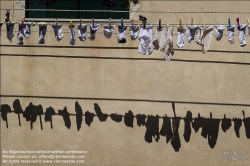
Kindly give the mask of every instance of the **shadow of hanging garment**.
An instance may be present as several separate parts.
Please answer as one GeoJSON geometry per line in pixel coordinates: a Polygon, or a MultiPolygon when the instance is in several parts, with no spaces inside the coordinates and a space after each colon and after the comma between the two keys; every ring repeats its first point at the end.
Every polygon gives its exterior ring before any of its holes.
{"type": "Polygon", "coordinates": [[[41,117],[43,113],[43,109],[42,105],[39,105],[34,107],[35,111],[34,110],[35,114],[34,116],[37,116],[35,117],[39,116],[40,122],[41,130],[43,130],[42,119],[42,117],[41,117]]]}
{"type": "Polygon", "coordinates": [[[247,138],[250,139],[250,118],[249,117],[247,118],[246,119],[244,114],[243,124],[244,123],[246,135],[247,138]]]}
{"type": "Polygon", "coordinates": [[[165,136],[166,136],[166,143],[168,143],[173,137],[172,127],[171,123],[171,119],[166,115],[164,118],[163,116],[163,123],[160,131],[160,135],[165,136]]]}
{"type": "Polygon", "coordinates": [[[222,120],[221,127],[224,132],[225,132],[230,128],[232,124],[231,123],[231,119],[225,117],[227,116],[224,114],[224,118],[222,120]]]}
{"type": "Polygon", "coordinates": [[[210,113],[210,118],[201,118],[201,121],[204,121],[200,123],[202,124],[202,130],[201,135],[208,140],[208,143],[211,148],[215,148],[214,147],[216,144],[218,136],[219,130],[220,119],[212,119],[212,113],[210,113]]]}
{"type": "Polygon", "coordinates": [[[85,114],[85,122],[89,127],[90,125],[93,121],[93,119],[95,115],[94,114],[89,112],[90,111],[86,111],[85,114]]]}
{"type": "Polygon", "coordinates": [[[66,107],[65,106],[63,110],[59,110],[58,109],[59,115],[63,116],[63,118],[65,125],[69,130],[71,126],[70,114],[69,116],[69,114],[66,107]]]}
{"type": "Polygon", "coordinates": [[[110,115],[111,119],[116,122],[121,122],[122,120],[122,115],[121,115],[114,113],[110,115]]]}
{"type": "Polygon", "coordinates": [[[19,99],[16,99],[13,103],[14,112],[17,114],[18,114],[19,126],[21,126],[21,123],[20,114],[23,113],[23,110],[20,103],[19,99]]]}
{"type": "Polygon", "coordinates": [[[192,122],[192,127],[195,131],[195,133],[197,133],[199,129],[203,127],[205,119],[204,121],[204,117],[200,117],[200,113],[199,112],[198,117],[195,117],[193,123],[192,122]]]}
{"type": "Polygon", "coordinates": [[[55,116],[55,112],[53,108],[52,107],[48,107],[50,108],[47,108],[45,114],[45,119],[44,117],[45,121],[46,122],[50,122],[51,124],[51,130],[53,128],[52,117],[54,114],[55,116]]]}
{"type": "Polygon", "coordinates": [[[142,114],[137,114],[136,117],[137,121],[137,125],[140,126],[144,126],[145,125],[146,115],[142,114]]]}
{"type": "Polygon", "coordinates": [[[171,141],[171,144],[174,149],[176,152],[179,151],[179,150],[181,146],[181,144],[178,130],[179,128],[180,122],[180,118],[178,117],[174,117],[172,120],[172,125],[173,137],[171,141]]]}
{"type": "Polygon", "coordinates": [[[76,120],[77,126],[77,130],[79,131],[81,127],[82,123],[83,112],[81,107],[77,101],[75,103],[76,120]]]}
{"type": "Polygon", "coordinates": [[[210,119],[206,118],[203,119],[202,128],[201,134],[206,140],[208,137],[210,125],[210,119]]]}
{"type": "Polygon", "coordinates": [[[23,113],[23,117],[25,118],[27,122],[30,121],[31,121],[31,116],[33,108],[33,104],[31,102],[25,109],[25,111],[23,113]]]}
{"type": "Polygon", "coordinates": [[[125,125],[128,127],[132,127],[133,128],[134,115],[133,114],[131,110],[129,110],[128,113],[125,113],[124,120],[125,125]]]}
{"type": "Polygon", "coordinates": [[[37,119],[37,117],[39,114],[40,120],[41,129],[43,129],[42,125],[41,116],[43,113],[43,109],[41,105],[36,106],[31,102],[26,108],[24,112],[23,113],[23,117],[26,118],[26,121],[30,121],[30,126],[32,130],[33,128],[33,124],[37,119]]]}
{"type": "Polygon", "coordinates": [[[108,115],[107,114],[103,114],[98,104],[96,103],[94,103],[94,108],[98,118],[101,122],[106,121],[106,120],[108,117],[108,115]]]}
{"type": "Polygon", "coordinates": [[[234,124],[234,130],[237,137],[240,138],[240,134],[239,131],[242,124],[242,120],[238,118],[233,118],[234,124]]]}
{"type": "Polygon", "coordinates": [[[159,117],[158,115],[154,116],[152,116],[148,115],[147,120],[145,124],[146,130],[145,135],[144,137],[146,142],[151,143],[152,141],[152,137],[154,137],[157,143],[160,138],[159,129],[159,117]]]}
{"type": "Polygon", "coordinates": [[[220,119],[210,119],[209,122],[210,120],[210,125],[208,137],[208,142],[210,147],[213,148],[215,147],[218,137],[220,123],[220,119]]]}
{"type": "Polygon", "coordinates": [[[185,126],[184,130],[184,134],[183,135],[186,142],[189,142],[191,134],[191,129],[192,117],[192,113],[189,111],[187,111],[186,116],[186,118],[184,118],[185,126]]]}
{"type": "Polygon", "coordinates": [[[8,121],[7,114],[11,112],[11,108],[8,104],[4,104],[2,105],[1,106],[1,111],[0,109],[1,113],[1,116],[3,121],[6,121],[6,126],[8,129],[8,121]]]}

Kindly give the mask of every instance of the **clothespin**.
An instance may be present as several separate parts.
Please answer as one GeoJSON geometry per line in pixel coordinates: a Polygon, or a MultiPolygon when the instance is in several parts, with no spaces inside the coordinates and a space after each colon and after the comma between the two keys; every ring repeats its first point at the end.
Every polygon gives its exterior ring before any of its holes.
{"type": "Polygon", "coordinates": [[[161,19],[159,19],[159,23],[158,30],[162,31],[161,30],[161,19]]]}
{"type": "Polygon", "coordinates": [[[182,20],[180,18],[179,23],[179,30],[182,30],[182,20]]]}
{"type": "Polygon", "coordinates": [[[70,22],[70,28],[72,28],[72,19],[70,22]]]}
{"type": "Polygon", "coordinates": [[[21,20],[21,25],[23,28],[24,24],[24,20],[21,20]]]}
{"type": "Polygon", "coordinates": [[[7,10],[6,15],[5,23],[6,21],[6,23],[10,21],[9,19],[10,15],[10,10],[7,10]]]}
{"type": "Polygon", "coordinates": [[[121,23],[120,25],[123,29],[123,18],[121,18],[121,23]]]}
{"type": "Polygon", "coordinates": [[[109,27],[111,27],[111,18],[109,18],[109,27]]]}
{"type": "Polygon", "coordinates": [[[230,18],[228,18],[228,27],[230,28],[231,27],[230,18]]]}
{"type": "Polygon", "coordinates": [[[219,17],[217,20],[217,23],[219,26],[220,22],[219,17]]]}
{"type": "Polygon", "coordinates": [[[94,18],[92,18],[92,25],[94,28],[94,18]]]}
{"type": "Polygon", "coordinates": [[[172,30],[168,27],[170,27],[170,24],[165,25],[167,26],[167,32],[170,32],[172,30]]]}
{"type": "Polygon", "coordinates": [[[204,29],[206,27],[206,23],[204,18],[204,29]]]}
{"type": "Polygon", "coordinates": [[[191,18],[191,26],[193,26],[193,18],[191,18]]]}
{"type": "MultiPolygon", "coordinates": [[[[6,25],[10,25],[8,24],[12,21],[9,20],[10,14],[10,10],[7,10],[6,15],[6,20],[5,18],[6,25]]],[[[9,26],[7,26],[7,31],[9,31],[9,26]]]]}
{"type": "Polygon", "coordinates": [[[44,22],[42,22],[41,25],[44,26],[44,22]]]}
{"type": "Polygon", "coordinates": [[[239,18],[236,18],[237,26],[238,24],[237,28],[240,29],[240,27],[239,18]]]}
{"type": "Polygon", "coordinates": [[[32,20],[31,25],[31,26],[35,26],[35,24],[32,20]]]}
{"type": "Polygon", "coordinates": [[[145,27],[145,26],[147,18],[141,15],[139,15],[139,19],[142,21],[143,25],[144,29],[145,27]]]}
{"type": "Polygon", "coordinates": [[[249,26],[250,25],[249,18],[247,18],[247,22],[249,26]]]}
{"type": "Polygon", "coordinates": [[[58,22],[56,18],[56,26],[58,26],[58,22]]]}
{"type": "Polygon", "coordinates": [[[81,19],[80,17],[80,28],[82,24],[81,19]]]}

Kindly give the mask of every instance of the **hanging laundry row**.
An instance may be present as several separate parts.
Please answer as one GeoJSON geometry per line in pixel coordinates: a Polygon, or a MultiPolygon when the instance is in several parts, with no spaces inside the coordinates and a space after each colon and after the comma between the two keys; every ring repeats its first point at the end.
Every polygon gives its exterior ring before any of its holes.
{"type": "MultiPolygon", "coordinates": [[[[190,26],[186,26],[182,25],[182,21],[180,18],[179,25],[177,28],[178,34],[176,46],[179,48],[183,48],[185,42],[184,38],[186,38],[187,39],[189,43],[195,42],[201,46],[201,50],[204,55],[208,51],[211,42],[213,29],[215,29],[215,33],[214,34],[217,41],[221,40],[223,36],[223,30],[224,30],[226,26],[224,25],[220,25],[219,20],[216,26],[206,26],[205,20],[204,19],[204,24],[203,26],[193,25],[193,17],[191,20],[191,24],[190,26]],[[184,35],[185,33],[186,31],[186,36],[184,35]]],[[[161,20],[159,20],[159,26],[157,26],[156,30],[156,34],[152,43],[153,47],[157,50],[159,50],[165,52],[165,59],[169,61],[172,57],[174,53],[173,48],[173,29],[174,28],[169,25],[167,25],[167,29],[165,34],[164,29],[161,25],[161,20]]],[[[248,28],[248,32],[250,36],[250,25],[249,20],[247,17],[248,27],[247,25],[247,24],[240,24],[239,22],[239,18],[236,19],[240,46],[243,47],[246,45],[246,38],[245,34],[246,28],[247,26],[248,28]]],[[[227,28],[228,34],[228,41],[232,44],[234,43],[234,39],[235,25],[231,25],[230,20],[229,18],[228,20],[228,24],[227,28]]],[[[150,45],[148,48],[150,48],[148,54],[152,53],[153,50],[150,45]]]]}
{"type": "MultiPolygon", "coordinates": [[[[43,22],[37,23],[39,27],[39,39],[38,44],[45,44],[45,37],[47,30],[47,26],[50,25],[52,26],[56,40],[58,41],[62,40],[64,36],[62,27],[63,28],[62,24],[61,24],[56,21],[57,22],[48,24],[50,23],[43,22]]],[[[87,37],[87,24],[81,24],[81,22],[80,21],[80,25],[74,25],[71,20],[70,25],[67,25],[70,31],[70,42],[71,46],[76,44],[75,30],[76,26],[77,26],[78,32],[78,37],[80,41],[86,41],[87,37]]],[[[18,24],[18,31],[16,43],[19,45],[23,45],[23,36],[27,38],[29,38],[31,34],[31,26],[35,26],[37,24],[33,22],[26,22],[22,21],[16,24],[18,24]]],[[[123,25],[123,18],[121,23],[118,27],[118,43],[126,43],[126,40],[127,26],[123,25]]],[[[7,22],[6,25],[6,37],[11,43],[14,36],[14,27],[16,23],[14,22],[7,22]]],[[[92,24],[89,25],[90,30],[88,34],[88,38],[91,40],[95,40],[97,30],[100,28],[100,24],[95,24],[93,18],[92,24]]],[[[104,25],[103,33],[105,38],[107,39],[111,38],[113,32],[115,28],[115,25],[111,25],[109,22],[109,25],[104,25]]],[[[139,30],[139,26],[137,25],[131,25],[130,28],[130,35],[132,40],[136,40],[138,38],[139,30]]],[[[0,28],[3,24],[3,22],[0,22],[0,28]]]]}
{"type": "MultiPolygon", "coordinates": [[[[167,24],[166,29],[161,25],[161,20],[159,20],[159,24],[156,28],[156,32],[153,40],[152,35],[153,25],[146,25],[147,18],[140,15],[139,18],[142,22],[142,25],[130,25],[130,36],[132,40],[136,40],[138,38],[140,42],[138,49],[138,52],[144,55],[151,55],[154,49],[160,51],[165,52],[164,56],[166,60],[170,60],[174,54],[173,48],[174,44],[173,39],[174,26],[167,24]]],[[[227,26],[228,36],[228,40],[232,45],[234,42],[234,37],[235,29],[236,25],[231,25],[229,18],[228,22],[228,26],[222,25],[218,21],[216,26],[207,26],[204,19],[204,26],[193,25],[193,18],[191,21],[191,25],[189,26],[182,25],[182,21],[181,18],[177,27],[177,36],[178,34],[176,45],[179,48],[183,48],[185,44],[185,37],[189,43],[195,42],[201,46],[201,51],[204,55],[208,51],[211,42],[213,29],[215,32],[214,34],[217,41],[221,40],[223,36],[223,31],[227,26]]],[[[67,25],[70,31],[70,44],[75,46],[76,42],[75,31],[76,25],[79,40],[83,42],[87,40],[88,35],[88,39],[93,41],[96,37],[96,31],[100,28],[100,24],[95,24],[94,19],[92,19],[92,23],[89,25],[90,31],[87,36],[87,23],[83,25],[80,18],[80,24],[74,25],[71,20],[69,25],[67,25]]],[[[58,23],[57,18],[55,23],[50,23],[42,22],[38,23],[39,27],[39,37],[38,44],[45,44],[45,37],[47,29],[47,25],[51,25],[53,29],[56,40],[58,41],[62,40],[64,36],[62,28],[62,24],[58,23]]],[[[18,32],[16,42],[19,45],[23,45],[23,36],[29,38],[31,34],[31,26],[35,26],[35,23],[31,22],[26,22],[22,21],[18,23],[18,32]]],[[[239,24],[239,18],[236,19],[240,46],[242,47],[246,45],[246,37],[245,33],[247,26],[249,35],[250,35],[250,24],[248,19],[248,24],[239,24]]],[[[123,24],[123,18],[118,26],[118,43],[126,43],[127,26],[123,24]]],[[[6,24],[6,37],[11,43],[14,36],[13,32],[15,23],[15,22],[8,21],[6,24]]],[[[109,19],[109,24],[103,26],[103,33],[105,38],[110,39],[115,28],[115,25],[111,25],[111,19],[109,19]]],[[[3,24],[3,22],[0,22],[0,28],[3,24]]]]}

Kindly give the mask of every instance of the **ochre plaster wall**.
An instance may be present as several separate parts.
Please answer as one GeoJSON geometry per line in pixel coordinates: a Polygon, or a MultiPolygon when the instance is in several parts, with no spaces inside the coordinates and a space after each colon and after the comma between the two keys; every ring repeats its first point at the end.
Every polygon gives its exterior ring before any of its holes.
{"type": "MultiPolygon", "coordinates": [[[[3,24],[1,34],[1,95],[11,95],[15,97],[1,97],[1,104],[7,104],[11,106],[17,95],[24,96],[47,96],[72,97],[72,99],[28,98],[29,97],[19,98],[23,109],[31,102],[36,105],[41,104],[44,109],[50,106],[56,110],[61,110],[66,106],[69,113],[75,113],[75,102],[78,101],[84,112],[88,110],[94,114],[94,103],[98,103],[104,113],[110,114],[115,113],[124,115],[130,110],[135,114],[156,115],[174,117],[171,102],[152,102],[156,101],[176,101],[175,107],[176,115],[180,117],[185,117],[188,110],[192,112],[193,117],[197,117],[199,112],[203,117],[209,117],[211,112],[214,118],[223,118],[225,113],[228,118],[243,118],[242,110],[245,110],[245,116],[250,117],[250,106],[235,106],[204,104],[196,104],[201,102],[210,103],[230,103],[249,104],[250,94],[250,78],[249,74],[250,52],[250,36],[246,35],[247,45],[241,48],[236,31],[235,44],[230,44],[227,40],[227,36],[223,37],[221,41],[216,41],[214,35],[208,53],[202,55],[199,44],[185,42],[185,46],[182,50],[176,48],[177,35],[173,35],[175,53],[172,61],[168,62],[163,59],[163,53],[155,50],[151,56],[140,55],[137,50],[140,40],[132,41],[127,33],[127,44],[117,44],[117,27],[111,39],[105,39],[102,32],[103,27],[99,28],[95,41],[86,40],[84,43],[77,40],[75,47],[69,44],[69,30],[67,26],[63,25],[64,37],[63,41],[57,42],[53,34],[51,25],[48,29],[44,45],[38,45],[38,26],[32,27],[32,33],[29,39],[24,38],[24,46],[18,47],[15,42],[17,31],[11,44],[5,37],[5,26],[3,24]],[[106,98],[147,100],[146,101],[106,100],[97,100],[106,98]],[[178,103],[178,101],[193,102],[193,104],[178,103]]],[[[90,127],[83,122],[81,130],[77,131],[75,117],[71,116],[71,128],[67,129],[61,116],[53,116],[53,129],[50,129],[50,124],[43,119],[43,130],[40,129],[40,124],[38,120],[34,123],[33,131],[30,127],[30,123],[21,117],[22,126],[18,127],[17,114],[8,114],[8,128],[6,128],[5,122],[1,119],[1,150],[83,150],[87,151],[84,165],[139,165],[143,166],[150,165],[174,165],[178,166],[191,165],[236,165],[236,160],[225,160],[220,158],[220,153],[225,150],[238,151],[250,151],[249,141],[246,137],[243,123],[240,132],[240,138],[236,137],[233,126],[225,133],[220,128],[216,145],[213,149],[209,147],[207,139],[201,137],[201,128],[196,134],[192,128],[191,138],[187,144],[183,137],[185,121],[181,120],[179,130],[181,145],[179,152],[175,152],[170,143],[166,144],[166,138],[161,136],[158,142],[147,143],[144,139],[146,128],[137,126],[135,118],[133,128],[125,126],[124,122],[116,123],[109,116],[106,122],[100,122],[96,116],[90,127]]],[[[138,9],[142,11],[192,11],[229,12],[250,11],[250,1],[141,1],[138,9]]],[[[158,19],[162,19],[162,23],[178,24],[181,17],[183,24],[190,24],[192,16],[195,24],[202,24],[205,18],[207,24],[216,24],[219,17],[221,24],[227,24],[227,19],[231,18],[232,25],[236,17],[240,17],[240,23],[246,23],[247,14],[217,13],[204,14],[198,13],[141,13],[147,18],[149,23],[158,23],[158,19]]],[[[22,8],[23,1],[1,1],[1,9],[22,8]]],[[[15,11],[14,16],[11,10],[11,20],[18,21],[24,17],[24,11],[15,11]]],[[[239,161],[238,165],[250,165],[250,154],[247,154],[247,160],[239,161]]],[[[1,10],[1,22],[5,19],[6,10],[1,10]]],[[[161,129],[162,119],[160,119],[159,128],[161,129]]],[[[153,28],[153,37],[156,32],[153,28]]],[[[133,19],[138,20],[138,16],[133,19]]],[[[174,33],[177,34],[176,27],[174,33]]],[[[223,30],[226,35],[227,30],[223,30]]]]}

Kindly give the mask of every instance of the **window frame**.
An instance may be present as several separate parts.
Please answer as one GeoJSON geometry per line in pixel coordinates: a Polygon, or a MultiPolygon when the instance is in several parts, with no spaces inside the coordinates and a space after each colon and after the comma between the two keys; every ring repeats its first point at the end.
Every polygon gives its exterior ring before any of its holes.
{"type": "MultiPolygon", "coordinates": [[[[29,15],[30,10],[25,10],[25,17],[24,15],[25,20],[30,21],[41,21],[39,20],[48,21],[52,21],[56,19],[60,20],[61,21],[71,21],[69,20],[75,21],[79,20],[81,18],[81,19],[84,23],[84,21],[89,21],[90,19],[90,18],[79,17],[81,16],[81,12],[85,12],[83,11],[78,11],[80,12],[75,11],[78,13],[77,16],[79,18],[49,18],[45,17],[41,18],[37,17],[38,18],[30,18],[29,15]]],[[[123,18],[124,22],[131,22],[131,18],[130,20],[131,14],[130,16],[131,10],[131,4],[130,6],[131,1],[129,0],[129,5],[128,7],[129,9],[123,11],[127,11],[128,15],[128,18],[123,18]]],[[[110,18],[104,18],[97,19],[93,18],[97,21],[101,21],[99,22],[106,21],[110,18]]],[[[25,9],[30,9],[28,4],[29,0],[22,0],[25,1],[25,9]]],[[[85,9],[80,9],[80,0],[76,0],[78,1],[78,9],[73,9],[76,10],[83,10],[85,9]]],[[[112,16],[111,18],[113,21],[117,21],[121,19],[112,19],[112,16]]],[[[103,10],[107,10],[109,9],[105,9],[103,10]]],[[[109,13],[113,13],[115,12],[111,12],[109,13]]],[[[109,12],[104,12],[107,13],[109,12]]],[[[60,10],[59,8],[58,10],[60,10]]],[[[67,10],[66,8],[65,10],[67,10]]],[[[112,10],[111,8],[110,10],[112,10]]],[[[101,3],[101,0],[100,1],[101,3]]]]}

